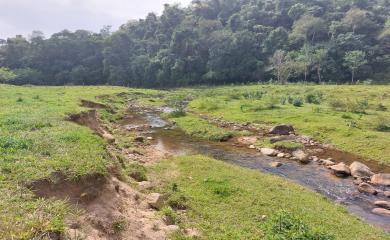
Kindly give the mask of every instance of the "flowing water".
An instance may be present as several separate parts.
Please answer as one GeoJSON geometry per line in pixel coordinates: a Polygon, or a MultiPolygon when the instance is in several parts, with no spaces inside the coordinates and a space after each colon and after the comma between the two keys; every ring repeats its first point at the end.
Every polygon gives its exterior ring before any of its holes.
{"type": "MultiPolygon", "coordinates": [[[[146,135],[154,137],[153,143],[157,149],[178,155],[191,154],[201,154],[210,156],[216,159],[247,168],[253,169],[279,176],[287,179],[309,188],[325,196],[335,202],[346,205],[351,212],[360,217],[367,222],[390,232],[390,217],[382,216],[374,214],[370,211],[374,208],[373,202],[379,200],[386,200],[384,196],[377,196],[359,193],[351,178],[338,178],[331,174],[329,170],[315,163],[311,163],[307,165],[302,165],[295,161],[284,159],[279,160],[284,164],[278,168],[273,168],[268,164],[279,159],[262,155],[256,151],[248,149],[244,147],[238,147],[229,142],[211,142],[192,138],[179,129],[172,129],[166,128],[167,124],[164,120],[159,117],[159,112],[151,110],[144,110],[137,113],[133,112],[121,123],[131,128],[147,124],[152,126],[152,130],[146,135]]],[[[379,169],[378,165],[372,169],[379,169]]],[[[372,161],[368,165],[373,166],[372,161]]]]}

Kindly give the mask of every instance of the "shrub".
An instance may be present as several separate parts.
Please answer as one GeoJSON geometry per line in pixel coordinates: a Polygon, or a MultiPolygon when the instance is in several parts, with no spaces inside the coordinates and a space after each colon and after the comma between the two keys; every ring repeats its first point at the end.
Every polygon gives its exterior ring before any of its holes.
{"type": "Polygon", "coordinates": [[[350,112],[357,113],[366,113],[366,111],[368,108],[368,100],[366,99],[362,100],[350,101],[348,101],[348,109],[350,112]]]}
{"type": "Polygon", "coordinates": [[[286,239],[293,240],[297,240],[301,239],[308,240],[331,240],[335,239],[335,237],[327,233],[311,229],[299,218],[285,211],[281,211],[271,217],[264,226],[266,239],[271,240],[282,240],[286,239]]]}
{"type": "Polygon", "coordinates": [[[378,131],[385,132],[389,132],[390,130],[390,119],[383,116],[379,116],[375,124],[375,129],[378,131]]]}
{"type": "Polygon", "coordinates": [[[112,226],[113,231],[116,233],[118,233],[124,230],[126,227],[127,222],[125,218],[121,217],[113,221],[112,226]]]}
{"type": "Polygon", "coordinates": [[[305,101],[308,103],[313,104],[320,104],[322,101],[323,97],[323,93],[319,91],[315,91],[315,92],[308,93],[305,97],[305,101]]]}
{"type": "Polygon", "coordinates": [[[164,207],[160,210],[160,214],[162,215],[164,222],[168,225],[174,225],[178,223],[179,221],[179,219],[177,213],[170,207],[164,207]]]}
{"type": "Polygon", "coordinates": [[[293,104],[294,99],[295,98],[289,95],[287,98],[287,100],[289,104],[293,104]]]}
{"type": "Polygon", "coordinates": [[[387,107],[382,103],[379,103],[376,108],[377,111],[387,111],[387,107]]]}
{"type": "Polygon", "coordinates": [[[258,100],[263,98],[263,97],[266,93],[267,92],[259,91],[255,91],[253,92],[249,92],[243,93],[243,97],[246,99],[256,99],[258,100]]]}
{"type": "Polygon", "coordinates": [[[331,110],[338,111],[346,111],[346,105],[345,101],[344,101],[340,99],[333,98],[329,100],[329,106],[333,109],[331,110]]]}
{"type": "Polygon", "coordinates": [[[348,99],[344,100],[340,99],[331,99],[329,102],[330,107],[334,110],[337,111],[349,112],[356,113],[366,113],[366,111],[368,108],[369,104],[367,99],[359,100],[352,100],[348,99]]]}
{"type": "Polygon", "coordinates": [[[351,118],[353,117],[348,114],[342,114],[341,118],[342,117],[344,119],[353,119],[351,118]]]}
{"type": "Polygon", "coordinates": [[[300,97],[294,99],[292,104],[296,107],[302,107],[303,105],[303,99],[300,97]]]}
{"type": "Polygon", "coordinates": [[[174,193],[169,197],[168,201],[168,205],[174,209],[180,210],[184,210],[188,208],[188,201],[187,197],[186,197],[182,194],[178,193],[174,193]]]}

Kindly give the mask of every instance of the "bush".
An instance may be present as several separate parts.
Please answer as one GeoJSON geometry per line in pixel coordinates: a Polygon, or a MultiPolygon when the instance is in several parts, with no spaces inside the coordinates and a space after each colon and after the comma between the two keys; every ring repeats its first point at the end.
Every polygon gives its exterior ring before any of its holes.
{"type": "Polygon", "coordinates": [[[177,213],[170,207],[164,207],[160,210],[160,214],[162,215],[164,222],[168,225],[174,225],[178,223],[179,221],[179,219],[177,213]]]}
{"type": "Polygon", "coordinates": [[[383,116],[379,116],[375,124],[375,129],[378,131],[385,132],[389,132],[390,130],[390,119],[383,116]]]}
{"type": "Polygon", "coordinates": [[[350,112],[357,113],[366,113],[366,111],[368,108],[368,100],[366,99],[362,100],[350,101],[348,101],[348,109],[350,112]]]}
{"type": "Polygon", "coordinates": [[[379,103],[376,108],[377,111],[387,111],[387,107],[382,103],[379,103]]]}
{"type": "Polygon", "coordinates": [[[309,227],[299,218],[285,211],[281,211],[274,215],[269,219],[265,225],[265,233],[266,239],[271,240],[329,240],[333,240],[336,238],[330,234],[315,230],[314,230],[309,227]]]}
{"type": "Polygon", "coordinates": [[[339,111],[357,113],[366,113],[366,111],[368,108],[369,104],[367,99],[359,100],[352,100],[348,99],[344,100],[340,99],[331,99],[329,102],[330,107],[335,111],[339,111]]]}
{"type": "Polygon", "coordinates": [[[302,107],[303,105],[303,99],[300,97],[294,99],[292,104],[296,107],[302,107]]]}
{"type": "Polygon", "coordinates": [[[315,104],[320,104],[322,102],[323,98],[323,93],[319,91],[315,91],[315,92],[308,93],[305,97],[305,99],[306,103],[315,104]]]}
{"type": "Polygon", "coordinates": [[[188,208],[188,201],[187,197],[186,197],[182,194],[178,193],[174,193],[169,197],[168,201],[168,205],[174,209],[180,210],[184,210],[188,208]]]}

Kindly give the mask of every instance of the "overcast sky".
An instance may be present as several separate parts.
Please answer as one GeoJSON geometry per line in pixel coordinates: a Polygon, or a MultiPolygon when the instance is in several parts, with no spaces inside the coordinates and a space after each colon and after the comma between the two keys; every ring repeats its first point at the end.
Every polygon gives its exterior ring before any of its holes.
{"type": "Polygon", "coordinates": [[[97,31],[101,29],[103,25],[112,25],[114,29],[131,19],[135,19],[144,18],[148,12],[162,13],[163,3],[179,3],[183,6],[187,6],[192,0],[0,0],[0,38],[5,38],[14,36],[17,34],[22,34],[26,36],[34,30],[40,30],[47,36],[65,29],[73,30],[82,29],[97,31]]]}

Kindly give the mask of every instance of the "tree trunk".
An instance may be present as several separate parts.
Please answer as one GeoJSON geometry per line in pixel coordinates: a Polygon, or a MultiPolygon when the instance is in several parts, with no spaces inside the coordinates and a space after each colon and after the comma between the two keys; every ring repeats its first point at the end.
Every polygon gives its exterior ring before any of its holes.
{"type": "Polygon", "coordinates": [[[356,71],[352,70],[352,84],[354,84],[354,78],[355,72],[356,71]]]}
{"type": "Polygon", "coordinates": [[[321,68],[319,67],[317,67],[317,71],[318,79],[319,82],[317,83],[321,84],[321,71],[320,73],[321,68]]]}
{"type": "Polygon", "coordinates": [[[304,75],[304,81],[306,84],[307,80],[307,70],[305,70],[304,75]]]}

